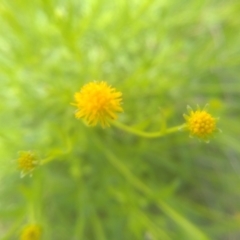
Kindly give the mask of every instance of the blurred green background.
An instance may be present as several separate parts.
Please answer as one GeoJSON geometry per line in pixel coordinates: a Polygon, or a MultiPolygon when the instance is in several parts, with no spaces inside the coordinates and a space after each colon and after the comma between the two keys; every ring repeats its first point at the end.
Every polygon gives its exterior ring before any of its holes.
{"type": "Polygon", "coordinates": [[[86,1],[70,0],[0,0],[0,98],[0,239],[17,239],[23,226],[33,220],[43,228],[43,240],[176,240],[194,240],[203,239],[240,240],[240,149],[239,145],[240,47],[240,0],[183,0],[179,1],[155,0],[90,0],[86,1]],[[167,121],[168,127],[184,123],[183,115],[188,104],[192,106],[210,104],[210,113],[220,118],[219,127],[223,132],[208,144],[189,138],[188,133],[176,133],[159,139],[147,139],[128,134],[112,127],[106,129],[87,127],[74,117],[73,95],[86,83],[93,80],[104,80],[123,93],[123,113],[118,116],[120,121],[145,131],[158,131],[163,121],[167,121]],[[21,178],[15,161],[20,150],[35,150],[42,159],[51,156],[56,156],[54,160],[36,169],[32,177],[21,178]]]}

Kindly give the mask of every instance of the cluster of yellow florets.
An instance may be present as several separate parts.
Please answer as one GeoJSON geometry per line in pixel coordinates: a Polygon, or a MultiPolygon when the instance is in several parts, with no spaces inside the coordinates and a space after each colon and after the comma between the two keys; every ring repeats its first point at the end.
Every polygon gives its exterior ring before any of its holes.
{"type": "Polygon", "coordinates": [[[20,238],[20,240],[40,240],[41,236],[41,230],[40,226],[33,224],[29,225],[28,225],[23,228],[20,238]]]}
{"type": "Polygon", "coordinates": [[[76,118],[83,118],[89,126],[95,126],[98,122],[103,127],[109,126],[109,123],[117,118],[116,112],[122,112],[123,110],[121,106],[122,97],[122,93],[117,91],[110,86],[108,86],[106,82],[100,81],[102,82],[91,82],[83,86],[81,90],[75,94],[75,103],[72,104],[78,107],[75,114],[76,118]]]}
{"type": "Polygon", "coordinates": [[[187,123],[187,127],[190,132],[191,136],[195,136],[201,139],[207,140],[217,131],[216,124],[217,119],[211,116],[207,111],[198,109],[199,110],[193,111],[189,106],[188,111],[189,109],[189,115],[185,115],[184,113],[184,117],[187,123]]]}
{"type": "Polygon", "coordinates": [[[23,152],[19,152],[19,157],[17,161],[18,163],[18,167],[20,171],[21,169],[21,175],[23,176],[29,173],[31,173],[38,164],[38,160],[36,156],[33,152],[29,151],[21,151],[23,152]]]}

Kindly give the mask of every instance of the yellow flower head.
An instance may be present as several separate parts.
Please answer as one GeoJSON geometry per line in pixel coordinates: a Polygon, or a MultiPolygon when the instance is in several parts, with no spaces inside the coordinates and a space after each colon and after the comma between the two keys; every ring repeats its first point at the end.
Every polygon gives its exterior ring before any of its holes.
{"type": "Polygon", "coordinates": [[[29,173],[31,173],[38,164],[38,162],[37,158],[33,152],[29,151],[21,151],[23,152],[19,152],[19,158],[17,160],[18,165],[18,169],[21,170],[21,175],[22,177],[29,173]]]}
{"type": "Polygon", "coordinates": [[[79,92],[75,93],[75,100],[76,102],[72,104],[77,107],[76,113],[75,114],[76,118],[80,119],[80,118],[84,119],[89,126],[95,126],[98,122],[103,127],[109,126],[110,121],[117,119],[116,112],[122,112],[123,110],[121,106],[122,97],[122,93],[117,91],[105,82],[101,81],[102,82],[91,82],[83,86],[79,92]]]}
{"type": "Polygon", "coordinates": [[[211,116],[205,109],[205,107],[202,111],[198,106],[198,110],[194,111],[188,105],[188,109],[189,115],[183,114],[185,115],[183,115],[187,123],[186,125],[188,130],[190,131],[190,135],[193,136],[195,136],[199,138],[207,141],[217,130],[216,124],[217,120],[217,119],[211,116]]]}
{"type": "Polygon", "coordinates": [[[41,229],[38,225],[32,224],[30,225],[28,225],[23,228],[21,235],[20,240],[40,240],[41,234],[41,229]]]}

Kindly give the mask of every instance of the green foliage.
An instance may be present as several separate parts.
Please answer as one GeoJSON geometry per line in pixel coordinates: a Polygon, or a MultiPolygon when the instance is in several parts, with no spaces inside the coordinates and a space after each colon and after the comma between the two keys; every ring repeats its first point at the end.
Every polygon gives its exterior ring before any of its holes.
{"type": "Polygon", "coordinates": [[[1,0],[0,5],[0,161],[0,239],[16,239],[22,227],[28,222],[36,222],[42,226],[44,240],[79,240],[123,240],[217,239],[221,240],[239,239],[240,207],[239,121],[240,57],[239,47],[240,37],[240,4],[238,0],[224,1],[211,1],[121,0],[116,1],[104,0],[77,1],[49,0],[1,0]],[[73,95],[86,83],[93,80],[104,80],[123,93],[123,112],[119,117],[120,121],[144,131],[158,131],[163,125],[172,126],[184,123],[183,115],[188,104],[192,106],[210,104],[211,113],[220,118],[219,127],[224,131],[208,144],[189,138],[188,134],[179,132],[162,138],[146,139],[126,133],[113,127],[105,129],[88,127],[74,118],[73,95]],[[15,160],[18,156],[18,151],[34,150],[46,163],[35,170],[32,177],[27,176],[21,179],[15,160]]]}

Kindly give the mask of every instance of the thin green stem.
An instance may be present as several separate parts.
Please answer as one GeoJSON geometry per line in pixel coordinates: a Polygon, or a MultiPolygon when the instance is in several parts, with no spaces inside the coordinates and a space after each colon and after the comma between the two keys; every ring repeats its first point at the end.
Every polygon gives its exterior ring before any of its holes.
{"type": "Polygon", "coordinates": [[[35,207],[33,202],[32,202],[27,205],[29,205],[28,208],[28,219],[29,223],[34,223],[36,219],[35,216],[35,207]]]}
{"type": "Polygon", "coordinates": [[[146,132],[139,130],[133,128],[122,123],[115,121],[112,124],[116,127],[126,132],[139,136],[147,138],[156,138],[164,136],[168,134],[170,134],[181,130],[185,128],[187,126],[184,124],[169,128],[156,132],[146,132]]]}
{"type": "MultiPolygon", "coordinates": [[[[191,238],[194,236],[194,239],[199,240],[209,240],[209,239],[201,230],[196,227],[189,221],[180,214],[166,203],[164,200],[157,198],[156,201],[159,206],[163,211],[167,215],[173,219],[178,225],[182,227],[191,238]]],[[[106,155],[108,161],[123,175],[130,184],[143,193],[147,195],[150,199],[155,199],[155,195],[153,191],[139,179],[131,173],[131,171],[120,161],[119,161],[117,157],[108,150],[107,150],[103,148],[106,155]]],[[[99,145],[101,146],[100,142],[99,145]]]]}
{"type": "Polygon", "coordinates": [[[67,153],[60,151],[57,153],[55,151],[55,153],[41,160],[40,165],[43,165],[55,160],[57,160],[58,157],[63,155],[67,153]]]}
{"type": "Polygon", "coordinates": [[[52,156],[48,157],[44,159],[41,160],[41,165],[43,165],[52,161],[56,159],[54,158],[57,156],[52,156]]]}
{"type": "Polygon", "coordinates": [[[67,146],[65,150],[64,151],[57,149],[50,154],[51,155],[47,157],[43,159],[42,159],[40,164],[43,165],[50,162],[54,160],[56,160],[57,157],[70,153],[72,149],[72,145],[69,137],[67,140],[67,146]]]}

